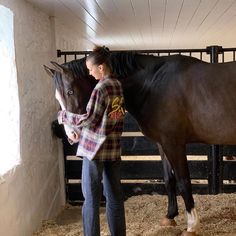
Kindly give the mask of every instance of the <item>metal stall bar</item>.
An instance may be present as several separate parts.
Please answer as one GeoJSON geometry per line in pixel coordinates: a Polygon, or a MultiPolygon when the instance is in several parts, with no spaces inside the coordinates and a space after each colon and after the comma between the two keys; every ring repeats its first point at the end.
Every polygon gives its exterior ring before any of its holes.
{"type": "MultiPolygon", "coordinates": [[[[209,193],[212,194],[217,194],[222,192],[223,186],[223,163],[222,146],[218,145],[211,145],[211,151],[209,156],[208,157],[209,176],[208,177],[209,189],[209,193]]],[[[218,63],[218,57],[223,51],[221,46],[214,46],[216,45],[207,47],[208,54],[210,54],[210,59],[211,63],[218,63]]]]}
{"type": "MultiPolygon", "coordinates": [[[[196,53],[200,53],[201,56],[203,52],[204,53],[207,53],[207,49],[163,49],[159,50],[113,50],[110,52],[118,52],[127,51],[139,53],[149,54],[153,54],[157,53],[159,57],[160,54],[166,54],[171,55],[169,54],[174,54],[191,53],[189,54],[196,53]]],[[[57,50],[57,57],[65,56],[64,57],[66,63],[67,58],[65,57],[69,55],[75,56],[76,55],[81,55],[85,56],[89,54],[92,51],[65,51],[57,50]]]]}

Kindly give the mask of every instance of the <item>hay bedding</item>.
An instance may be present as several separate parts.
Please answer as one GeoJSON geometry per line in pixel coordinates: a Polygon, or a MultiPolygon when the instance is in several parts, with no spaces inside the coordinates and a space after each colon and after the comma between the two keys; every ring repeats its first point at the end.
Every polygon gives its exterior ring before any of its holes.
{"type": "MultiPolygon", "coordinates": [[[[167,197],[159,195],[142,195],[130,198],[125,203],[127,230],[127,236],[175,236],[180,235],[182,231],[186,228],[186,221],[184,208],[184,204],[182,198],[178,197],[179,211],[179,215],[176,219],[178,227],[160,227],[159,224],[160,219],[165,215],[167,204],[167,197]]],[[[220,194],[218,195],[194,195],[195,201],[201,221],[201,229],[198,235],[207,236],[236,236],[236,194],[220,194]]],[[[41,230],[32,235],[36,236],[74,236],[83,235],[82,231],[81,212],[81,207],[68,205],[63,211],[55,220],[44,222],[41,230]]],[[[101,210],[101,236],[108,236],[109,234],[106,221],[104,207],[101,210]]]]}

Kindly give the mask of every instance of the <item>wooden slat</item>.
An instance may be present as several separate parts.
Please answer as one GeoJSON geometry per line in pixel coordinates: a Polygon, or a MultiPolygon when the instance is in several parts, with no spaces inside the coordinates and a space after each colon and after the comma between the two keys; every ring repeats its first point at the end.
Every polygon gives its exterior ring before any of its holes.
{"type": "MultiPolygon", "coordinates": [[[[150,161],[146,160],[142,161],[122,161],[121,173],[122,179],[163,179],[163,170],[161,161],[150,161]]],[[[188,161],[191,179],[208,179],[208,162],[203,160],[199,161],[188,161]]],[[[66,168],[65,177],[68,179],[81,179],[81,172],[82,162],[79,158],[78,160],[70,160],[66,161],[66,168]]],[[[234,171],[236,168],[236,161],[223,161],[223,180],[236,180],[236,171],[234,171]]]]}
{"type": "MultiPolygon", "coordinates": [[[[148,161],[122,161],[121,174],[121,178],[124,179],[134,179],[138,180],[145,179],[163,179],[163,171],[162,162],[160,161],[150,161],[146,160],[148,161]]],[[[208,175],[207,165],[207,161],[188,161],[190,172],[191,179],[207,179],[208,175]]],[[[80,179],[81,177],[81,173],[82,161],[80,160],[77,161],[73,160],[69,160],[71,161],[66,161],[66,168],[65,177],[68,179],[80,179]]]]}

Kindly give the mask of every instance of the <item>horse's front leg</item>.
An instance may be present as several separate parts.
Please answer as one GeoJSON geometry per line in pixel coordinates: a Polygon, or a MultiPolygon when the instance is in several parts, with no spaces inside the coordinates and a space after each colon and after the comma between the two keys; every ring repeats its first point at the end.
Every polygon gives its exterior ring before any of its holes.
{"type": "Polygon", "coordinates": [[[200,224],[198,215],[194,205],[194,200],[192,194],[192,189],[189,172],[186,154],[185,148],[185,144],[179,144],[175,139],[172,143],[168,140],[166,143],[162,144],[162,147],[165,154],[170,163],[174,173],[177,183],[178,188],[180,193],[183,198],[185,205],[187,213],[187,232],[183,233],[183,235],[197,235],[195,234],[198,229],[200,224]]]}
{"type": "Polygon", "coordinates": [[[168,196],[168,211],[166,217],[161,220],[160,225],[163,226],[176,226],[176,221],[175,223],[174,217],[178,215],[178,209],[176,195],[176,180],[171,166],[168,160],[167,159],[165,154],[160,144],[157,144],[162,161],[163,166],[164,178],[165,186],[168,196]]]}

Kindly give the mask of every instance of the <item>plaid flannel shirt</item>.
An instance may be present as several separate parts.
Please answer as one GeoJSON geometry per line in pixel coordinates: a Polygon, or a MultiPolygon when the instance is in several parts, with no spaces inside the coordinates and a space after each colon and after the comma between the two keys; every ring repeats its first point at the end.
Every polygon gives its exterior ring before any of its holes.
{"type": "Polygon", "coordinates": [[[78,147],[76,156],[87,157],[89,160],[96,159],[103,161],[106,160],[119,160],[121,155],[120,150],[120,140],[123,128],[123,119],[125,114],[123,93],[121,85],[117,79],[105,77],[98,82],[92,93],[89,101],[87,105],[85,114],[76,114],[66,111],[60,111],[58,114],[58,120],[60,124],[66,124],[74,127],[78,130],[80,130],[79,135],[80,135],[78,147]]]}

